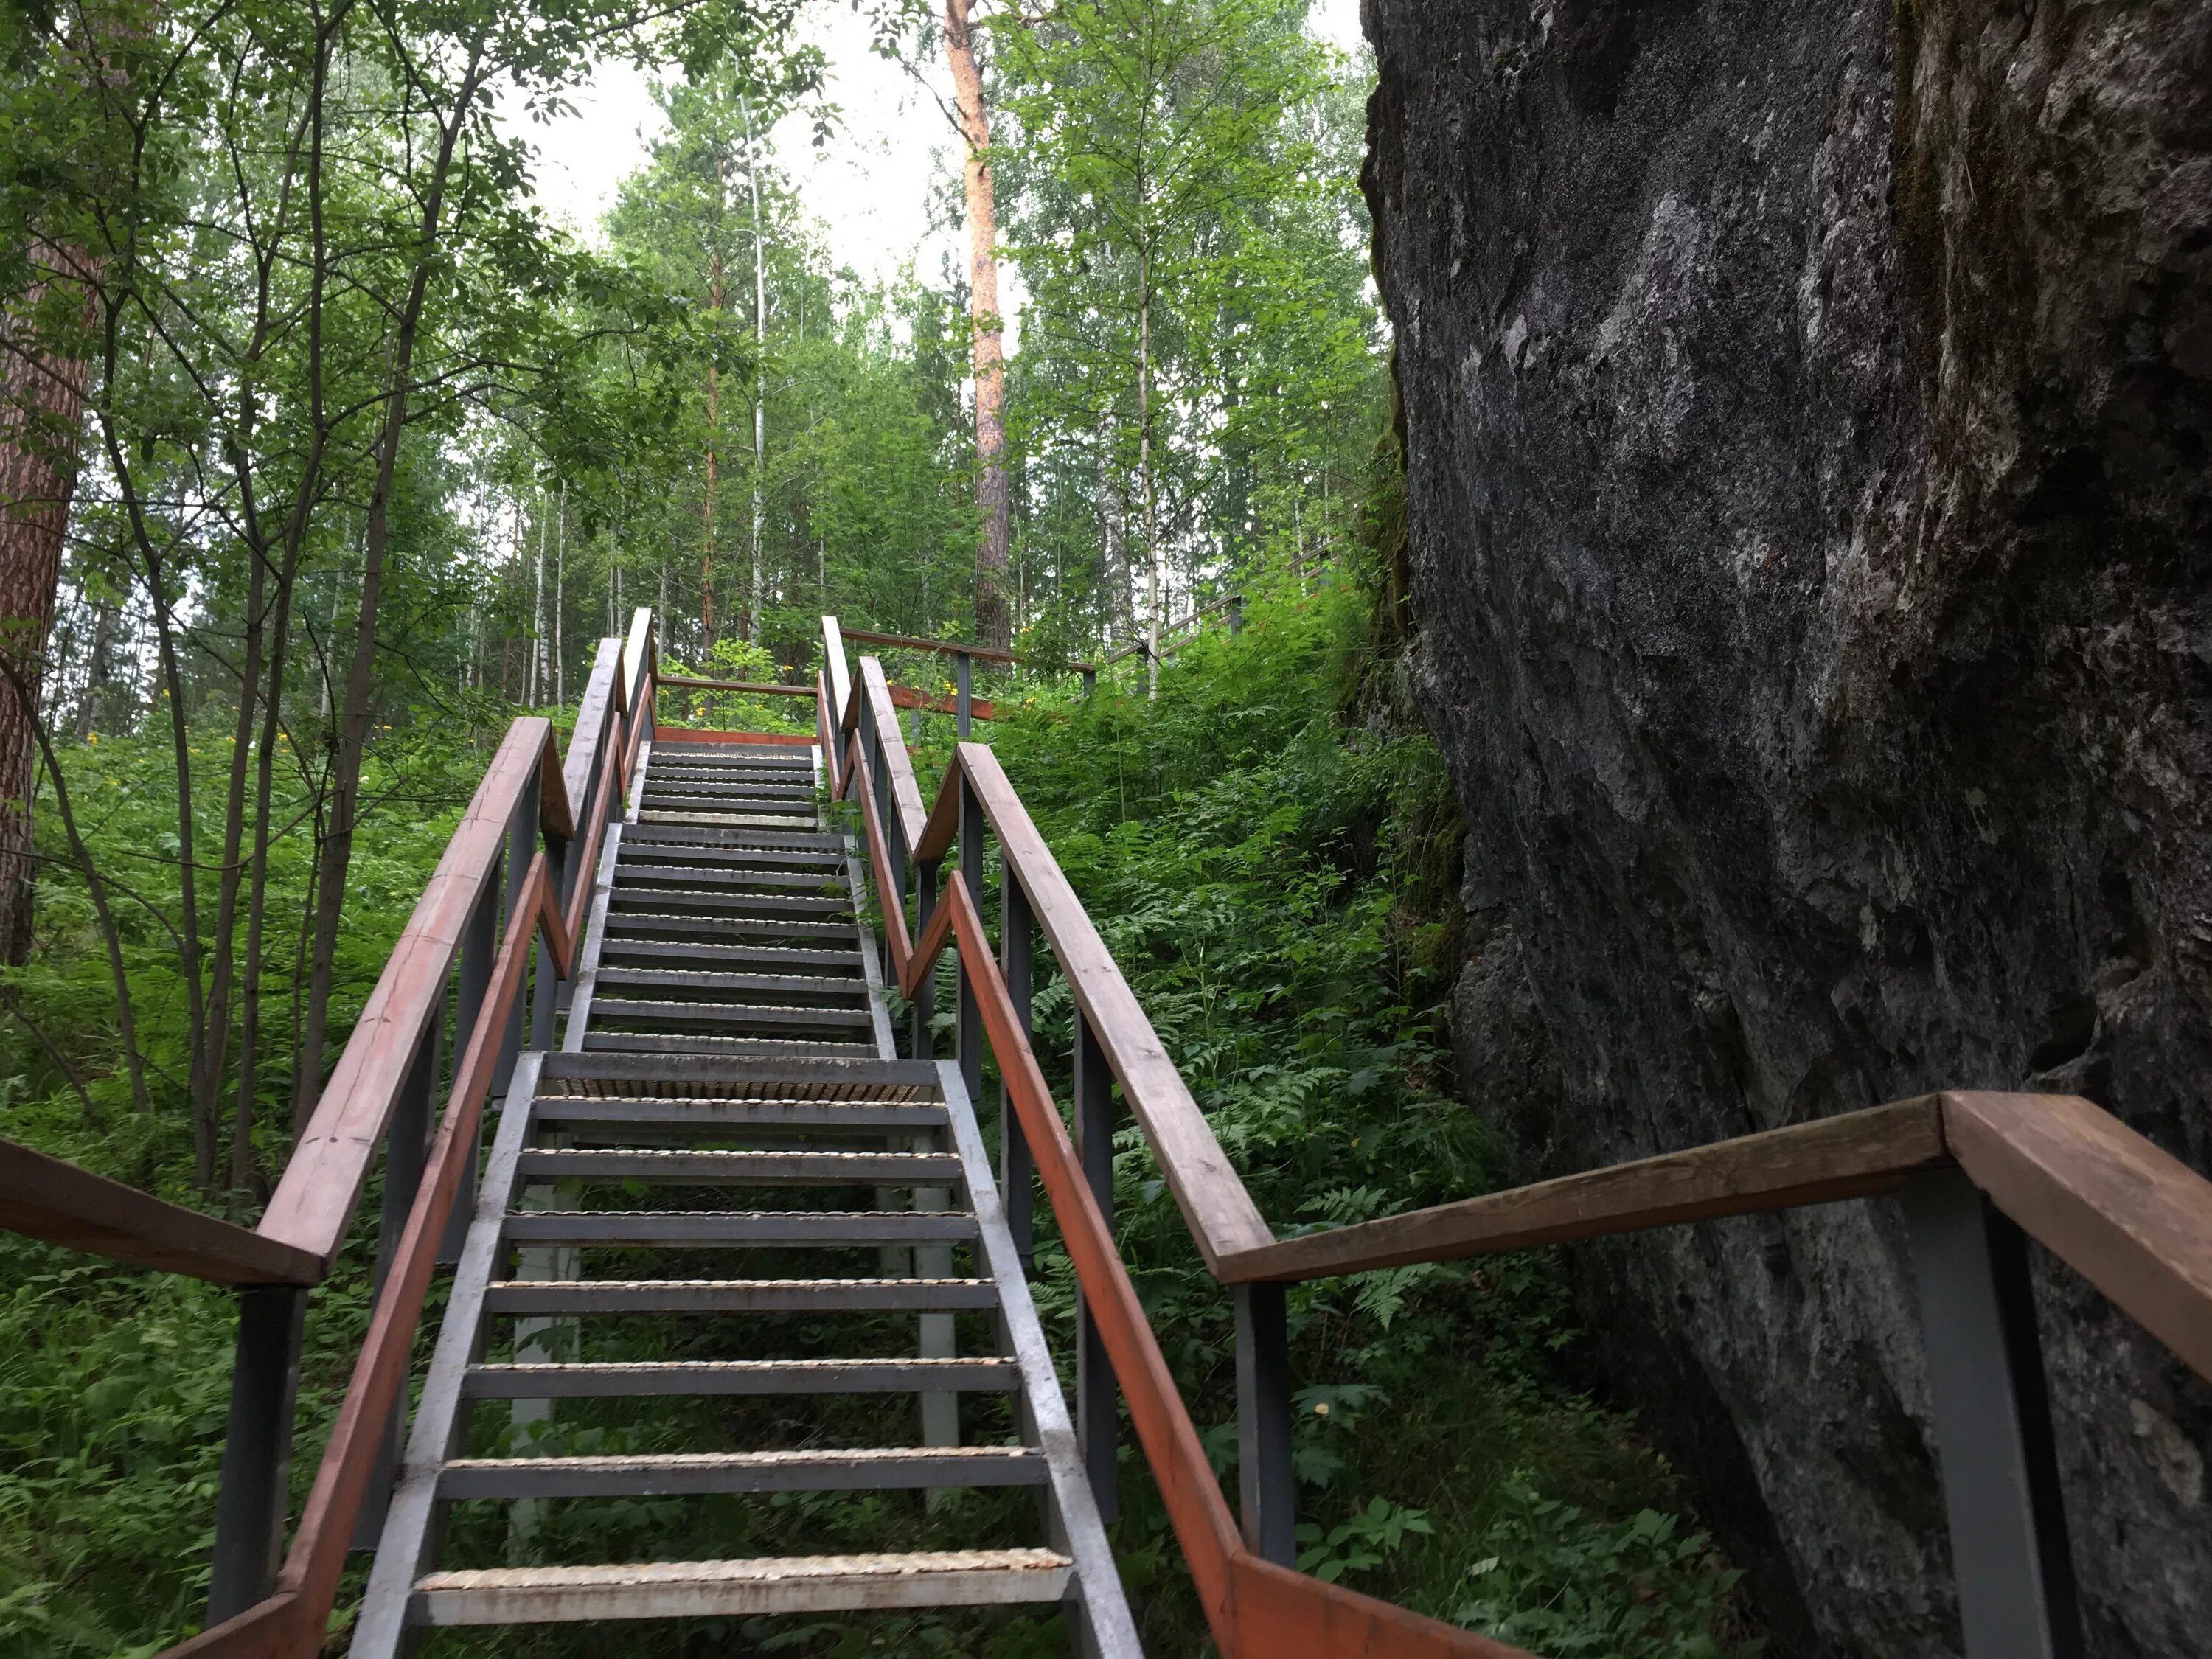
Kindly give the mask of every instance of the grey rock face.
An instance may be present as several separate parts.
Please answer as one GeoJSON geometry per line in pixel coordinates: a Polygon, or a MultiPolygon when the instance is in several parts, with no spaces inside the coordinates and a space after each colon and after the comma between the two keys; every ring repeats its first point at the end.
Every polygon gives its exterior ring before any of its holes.
{"type": "MultiPolygon", "coordinates": [[[[1380,65],[1366,179],[1404,401],[1419,680],[1473,829],[1476,951],[1457,996],[1463,1088],[1516,1138],[1533,1174],[1606,1164],[1956,1085],[2086,1092],[2198,1170],[2212,1170],[2212,7],[2203,0],[2021,6],[1881,0],[1367,0],[1380,65]]],[[[1665,1232],[1574,1255],[1613,1382],[1700,1489],[1705,1516],[1744,1562],[1781,1654],[1924,1657],[1959,1645],[1910,1278],[1894,1205],[1865,1202],[1665,1232]]],[[[2212,1651],[2212,1394],[2062,1266],[2040,1259],[2039,1296],[2092,1653],[2181,1658],[2212,1651]]]]}

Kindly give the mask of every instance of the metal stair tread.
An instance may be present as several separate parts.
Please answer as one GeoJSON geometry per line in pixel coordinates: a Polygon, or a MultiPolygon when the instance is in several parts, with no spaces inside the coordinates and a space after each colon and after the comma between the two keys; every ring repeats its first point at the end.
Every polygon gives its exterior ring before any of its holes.
{"type": "Polygon", "coordinates": [[[1018,1362],[998,1355],[951,1358],[819,1358],[795,1359],[631,1362],[487,1362],[467,1368],[463,1391],[474,1398],[599,1397],[662,1394],[678,1395],[927,1392],[931,1390],[1011,1391],[1019,1385],[1018,1362]]]}
{"type": "Polygon", "coordinates": [[[617,1018],[627,1020],[659,1019],[691,1023],[866,1026],[872,1022],[866,1009],[764,1003],[686,1001],[602,997],[594,1000],[594,1018],[617,1018]]]}
{"type": "Polygon", "coordinates": [[[924,1152],[629,1148],[585,1150],[538,1148],[522,1152],[518,1167],[522,1174],[533,1176],[623,1177],[658,1176],[675,1179],[820,1179],[880,1184],[911,1178],[925,1185],[956,1185],[963,1178],[961,1160],[955,1153],[924,1152]]]}
{"type": "Polygon", "coordinates": [[[915,1487],[1039,1485],[1048,1480],[1047,1461],[1041,1450],[1024,1446],[964,1445],[585,1455],[570,1457],[448,1460],[439,1468],[440,1495],[457,1500],[538,1497],[695,1495],[730,1492],[851,1491],[915,1487]]]}
{"type": "Polygon", "coordinates": [[[943,1312],[988,1310],[999,1303],[996,1285],[988,1278],[854,1278],[694,1279],[688,1279],[513,1280],[493,1284],[487,1291],[484,1306],[489,1315],[653,1312],[943,1312]]]}
{"type": "Polygon", "coordinates": [[[963,1211],[745,1210],[742,1211],[580,1211],[526,1210],[510,1212],[506,1218],[506,1237],[517,1242],[619,1246],[636,1241],[635,1249],[663,1244],[787,1243],[829,1246],[916,1242],[960,1242],[975,1237],[977,1226],[971,1213],[963,1211]]]}
{"type": "Polygon", "coordinates": [[[815,975],[772,975],[685,969],[610,968],[601,967],[597,983],[710,989],[714,988],[753,989],[797,994],[802,991],[866,998],[868,988],[864,980],[855,977],[815,975]]]}
{"type": "Polygon", "coordinates": [[[407,1621],[415,1626],[501,1625],[686,1617],[729,1617],[1031,1604],[1064,1601],[1073,1573],[1073,1561],[1015,1560],[1014,1556],[1048,1556],[1049,1552],[993,1551],[861,1557],[790,1558],[617,1566],[505,1568],[434,1575],[414,1587],[408,1598],[407,1621]]]}

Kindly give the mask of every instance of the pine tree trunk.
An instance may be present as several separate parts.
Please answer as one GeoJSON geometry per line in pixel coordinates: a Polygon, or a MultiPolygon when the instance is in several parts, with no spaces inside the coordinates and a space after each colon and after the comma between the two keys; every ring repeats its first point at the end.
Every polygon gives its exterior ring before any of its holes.
{"type": "Polygon", "coordinates": [[[977,453],[976,507],[980,523],[974,584],[975,626],[979,641],[1004,649],[1011,639],[1005,586],[1010,560],[1010,510],[1005,455],[1003,344],[996,258],[994,183],[989,157],[989,127],[980,72],[974,52],[968,0],[945,0],[944,26],[965,153],[963,186],[970,254],[971,356],[977,453]]]}
{"type": "Polygon", "coordinates": [[[754,246],[755,310],[755,380],[753,412],[754,463],[751,498],[750,587],[742,638],[750,641],[758,637],[763,604],[764,508],[764,414],[766,386],[764,245],[758,179],[758,161],[750,120],[749,98],[741,95],[740,104],[745,137],[754,246]]]}
{"type": "Polygon", "coordinates": [[[78,344],[54,349],[31,337],[27,317],[58,293],[76,289],[77,337],[88,337],[96,318],[95,270],[84,252],[40,242],[31,249],[30,262],[50,274],[26,296],[21,316],[8,319],[0,356],[0,655],[14,691],[0,690],[0,960],[18,966],[28,957],[32,920],[32,810],[37,750],[34,731],[47,635],[54,609],[67,515],[74,483],[88,362],[78,344]]]}
{"type": "MultiPolygon", "coordinates": [[[[702,668],[712,655],[716,639],[714,568],[716,545],[719,425],[719,370],[711,361],[708,368],[702,547],[700,591],[702,668]]],[[[724,271],[720,242],[721,204],[726,185],[724,161],[718,143],[715,155],[716,195],[709,276],[709,316],[718,320],[724,305],[724,271]]]]}

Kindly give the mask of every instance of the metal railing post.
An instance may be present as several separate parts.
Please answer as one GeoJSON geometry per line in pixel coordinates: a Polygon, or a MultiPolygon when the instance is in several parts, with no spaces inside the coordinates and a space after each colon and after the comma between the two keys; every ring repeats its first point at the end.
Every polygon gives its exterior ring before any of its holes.
{"type": "MultiPolygon", "coordinates": [[[[970,736],[972,708],[972,656],[965,651],[955,653],[956,700],[956,720],[957,738],[961,741],[967,741],[970,736]]],[[[974,895],[980,904],[980,893],[974,895]]]]}
{"type": "Polygon", "coordinates": [[[1231,596],[1227,605],[1229,629],[1232,636],[1241,634],[1243,627],[1243,599],[1241,594],[1231,596]]]}
{"type": "MultiPolygon", "coordinates": [[[[1034,1164],[1004,1075],[1000,1086],[1000,1175],[1002,1196],[1012,1241],[1025,1275],[1034,1279],[1034,1164]]],[[[1032,1031],[1032,914],[1026,896],[1011,868],[1001,863],[1000,969],[1020,1030],[1026,1035],[1032,1031]]]]}
{"type": "MultiPolygon", "coordinates": [[[[442,1070],[445,1001],[442,996],[419,1043],[416,1054],[397,1099],[387,1133],[384,1182],[371,1304],[384,1287],[391,1262],[413,1206],[426,1161],[434,1097],[442,1070]]],[[[386,1422],[375,1468],[372,1474],[355,1530],[353,1549],[373,1550],[380,1540],[404,1433],[406,1413],[404,1395],[386,1422]]]]}
{"type": "Polygon", "coordinates": [[[307,1291],[295,1286],[246,1286],[239,1292],[239,1322],[221,1475],[206,1625],[211,1626],[236,1615],[272,1593],[281,1558],[288,1504],[292,1432],[303,1338],[307,1291]]]}
{"type": "Polygon", "coordinates": [[[2077,1659],[2084,1648],[2023,1233],[1960,1171],[1946,1170],[1917,1176],[1902,1193],[1920,1302],[1934,1422],[1967,1659],[2077,1659]]]}
{"type": "MultiPolygon", "coordinates": [[[[452,1049],[456,1066],[465,1051],[489,992],[499,939],[499,870],[495,865],[481,890],[463,930],[457,994],[454,997],[452,1049]]],[[[458,1265],[474,1206],[456,1203],[441,1241],[438,1262],[441,1267],[458,1265]]]]}
{"type": "Polygon", "coordinates": [[[1295,1565],[1295,1489],[1291,1426],[1291,1405],[1287,1339],[1285,1286],[1260,1282],[1235,1287],[1241,1526],[1247,1547],[1261,1558],[1288,1566],[1295,1565]]]}
{"type": "MultiPolygon", "coordinates": [[[[1077,1298],[1076,1422],[1080,1455],[1103,1522],[1110,1524],[1118,1517],[1118,1415],[1115,1380],[1104,1344],[1079,1281],[1077,1298]]],[[[1110,1233],[1114,1218],[1112,1078],[1105,1056],[1086,1017],[1078,1008],[1074,1023],[1073,1084],[1073,1138],[1085,1176],[1110,1233]]]]}
{"type": "MultiPolygon", "coordinates": [[[[912,1009],[913,1058],[927,1059],[933,1058],[933,1043],[929,1025],[934,1009],[937,972],[933,965],[916,984],[912,1009]]],[[[939,863],[927,860],[915,866],[916,895],[915,920],[911,937],[918,947],[930,921],[936,904],[939,863]]],[[[897,844],[903,849],[902,831],[897,844]]],[[[895,858],[895,868],[904,861],[895,858]]]]}
{"type": "Polygon", "coordinates": [[[1094,668],[1085,668],[1081,673],[1084,696],[1087,699],[1096,693],[1097,686],[1097,671],[1094,668]]]}
{"type": "MultiPolygon", "coordinates": [[[[963,954],[957,956],[956,1058],[972,1105],[980,1103],[984,1041],[980,1011],[970,964],[963,954]]],[[[980,913],[983,899],[983,817],[979,801],[963,774],[959,787],[958,808],[959,869],[969,898],[980,913]]]]}

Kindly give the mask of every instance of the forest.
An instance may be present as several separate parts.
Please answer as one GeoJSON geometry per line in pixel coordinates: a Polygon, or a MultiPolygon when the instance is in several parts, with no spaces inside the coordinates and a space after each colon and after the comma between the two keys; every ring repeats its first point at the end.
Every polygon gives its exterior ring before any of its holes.
{"type": "MultiPolygon", "coordinates": [[[[1030,665],[992,679],[992,741],[1267,1213],[1336,1224],[1483,1189],[1504,1176],[1490,1133],[1458,1099],[1443,1012],[1460,958],[1462,822],[1407,673],[1401,447],[1358,174],[1372,64],[1322,39],[1301,0],[1068,0],[1040,11],[885,3],[865,13],[877,52],[951,93],[914,118],[940,153],[932,213],[972,254],[881,281],[837,264],[792,150],[843,143],[836,76],[799,0],[62,0],[9,9],[0,104],[0,1134],[234,1220],[256,1216],[501,732],[524,709],[568,720],[599,640],[653,606],[672,672],[811,684],[825,612],[857,629],[1016,647],[1030,665]],[[595,234],[574,234],[545,210],[532,125],[610,64],[647,72],[659,122],[595,234]],[[1059,664],[1108,662],[1088,698],[1059,664]],[[1200,621],[1235,595],[1240,629],[1200,621]]],[[[1759,1650],[1729,1565],[1635,1421],[1595,1397],[1558,1264],[1542,1251],[1317,1284],[1292,1297],[1302,1567],[1551,1656],[1694,1659],[1759,1650]]],[[[0,1656],[150,1654],[199,1626],[231,1351],[223,1294],[13,1238],[0,1256],[0,1656]]],[[[1228,1317],[1133,1131],[1115,1152],[1120,1242],[1201,1424],[1234,1416],[1228,1317]]],[[[882,1617],[749,1628],[716,1652],[1067,1652],[1058,1621],[882,1617]]],[[[1156,1651],[1206,1650],[1163,1514],[1127,1452],[1115,1552],[1156,1651]]],[[[310,1317],[294,1479],[312,1471],[369,1306],[365,1234],[310,1317]]],[[[762,698],[691,708],[671,692],[660,718],[768,726],[789,716],[762,698]]],[[[1071,1268],[1046,1244],[1036,1290],[1056,1339],[1074,1317],[1071,1268]]],[[[932,786],[948,760],[951,720],[915,715],[915,757],[932,786]]],[[[906,655],[903,681],[944,691],[942,662],[906,655]]],[[[540,1638],[439,1651],[584,1652],[540,1638]]],[[[1043,987],[1040,1027],[1071,1018],[1043,987]]]]}

